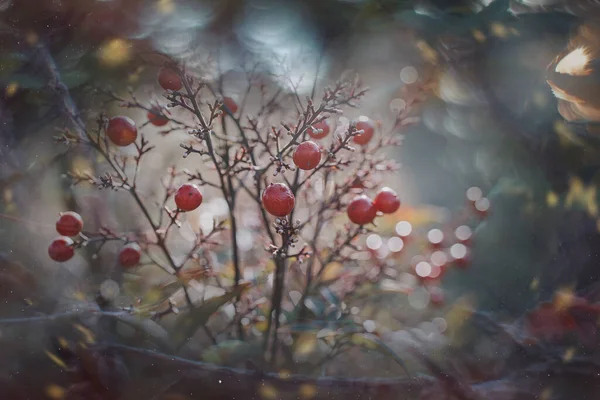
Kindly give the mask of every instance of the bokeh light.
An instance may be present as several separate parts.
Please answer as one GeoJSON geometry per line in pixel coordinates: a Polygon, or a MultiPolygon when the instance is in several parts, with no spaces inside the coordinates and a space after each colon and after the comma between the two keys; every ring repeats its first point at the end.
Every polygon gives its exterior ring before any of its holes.
{"type": "Polygon", "coordinates": [[[475,201],[474,205],[477,211],[484,213],[488,211],[490,207],[490,202],[488,198],[483,197],[475,201]]]}
{"type": "Polygon", "coordinates": [[[389,105],[390,106],[390,110],[395,113],[398,113],[404,110],[406,106],[406,102],[404,99],[400,98],[396,98],[391,101],[389,105]]]}
{"type": "Polygon", "coordinates": [[[372,250],[376,250],[380,248],[381,247],[383,242],[380,236],[376,234],[372,234],[367,237],[366,242],[367,247],[372,250]]]}
{"type": "Polygon", "coordinates": [[[434,245],[439,245],[443,242],[444,238],[444,234],[443,233],[440,229],[434,228],[429,231],[427,235],[427,238],[430,243],[434,245]]]}
{"type": "Polygon", "coordinates": [[[404,84],[410,84],[415,83],[418,79],[418,72],[415,67],[410,66],[408,66],[401,69],[400,74],[400,78],[404,84]]]}
{"type": "Polygon", "coordinates": [[[450,253],[452,257],[456,260],[460,260],[465,259],[468,253],[468,249],[465,245],[461,243],[453,244],[450,248],[450,253]]]}
{"type": "Polygon", "coordinates": [[[472,232],[471,228],[465,225],[461,225],[455,229],[455,236],[459,241],[464,242],[468,241],[471,237],[472,236],[472,232]]]}
{"type": "Polygon", "coordinates": [[[424,278],[430,276],[432,269],[431,264],[425,261],[420,261],[415,267],[415,271],[418,276],[424,278]]]}
{"type": "Polygon", "coordinates": [[[437,250],[431,254],[430,259],[431,264],[440,267],[445,266],[448,261],[448,257],[445,251],[441,250],[437,250]]]}
{"type": "Polygon", "coordinates": [[[389,239],[387,245],[390,251],[393,252],[399,252],[403,249],[404,245],[404,244],[403,240],[399,237],[394,236],[389,239]]]}
{"type": "Polygon", "coordinates": [[[406,237],[410,235],[412,232],[412,225],[407,221],[401,221],[397,223],[395,227],[395,231],[398,235],[402,237],[406,237]]]}
{"type": "Polygon", "coordinates": [[[480,199],[483,195],[482,190],[478,187],[470,187],[466,192],[466,196],[469,201],[475,202],[480,199]]]}

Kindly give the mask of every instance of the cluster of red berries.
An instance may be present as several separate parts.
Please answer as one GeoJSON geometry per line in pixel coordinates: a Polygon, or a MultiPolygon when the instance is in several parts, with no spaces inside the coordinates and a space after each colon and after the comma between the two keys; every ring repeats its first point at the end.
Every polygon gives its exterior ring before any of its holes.
{"type": "MultiPolygon", "coordinates": [[[[369,119],[364,119],[355,123],[355,127],[357,131],[362,131],[361,133],[354,135],[352,139],[355,144],[364,145],[368,144],[374,135],[375,129],[375,125],[373,121],[369,119]]],[[[308,128],[308,133],[311,138],[317,140],[325,138],[331,131],[331,127],[326,119],[325,121],[319,122],[308,128]]]]}
{"type": "MultiPolygon", "coordinates": [[[[135,142],[137,138],[137,128],[134,121],[130,118],[125,116],[118,116],[110,119],[106,131],[107,136],[116,146],[127,146],[135,142]]],[[[164,67],[159,72],[158,77],[158,81],[161,87],[166,90],[176,91],[180,90],[183,86],[181,78],[177,72],[170,68],[164,67]]],[[[153,125],[159,127],[165,126],[169,122],[169,118],[165,114],[163,108],[157,105],[151,107],[147,114],[148,121],[153,125]]]]}
{"type": "MultiPolygon", "coordinates": [[[[372,222],[378,210],[383,213],[393,213],[399,208],[400,202],[395,192],[388,188],[384,188],[377,196],[374,202],[365,196],[360,196],[351,203],[348,209],[348,214],[353,222],[363,225],[372,222]]],[[[284,217],[290,214],[295,205],[295,197],[291,190],[285,183],[275,183],[267,186],[262,195],[262,203],[267,212],[276,217],[284,217]]],[[[304,141],[297,146],[293,154],[293,162],[299,169],[306,170],[315,169],[321,161],[322,149],[318,144],[312,141],[304,141]]],[[[356,129],[363,131],[352,138],[354,142],[361,145],[367,144],[374,135],[374,125],[371,120],[356,122],[356,129]]],[[[330,133],[331,129],[328,121],[322,121],[308,128],[308,135],[314,139],[322,139],[330,133]]],[[[232,108],[228,106],[234,112],[232,108]]]]}
{"type": "Polygon", "coordinates": [[[399,209],[401,203],[396,192],[386,186],[379,191],[374,200],[372,200],[366,195],[361,195],[353,199],[347,207],[347,214],[351,222],[361,225],[372,223],[378,212],[385,214],[391,214],[395,212],[399,209]]]}
{"type": "MultiPolygon", "coordinates": [[[[391,214],[397,211],[400,206],[400,201],[398,196],[394,190],[384,186],[376,196],[375,200],[371,200],[368,196],[364,195],[359,196],[352,200],[348,206],[347,211],[348,217],[352,222],[361,225],[372,223],[378,212],[385,214],[391,214]]],[[[295,199],[294,195],[288,186],[283,183],[274,183],[267,186],[263,192],[262,197],[262,203],[266,211],[272,215],[278,217],[284,217],[290,214],[295,205],[295,199]]]]}
{"type": "MultiPolygon", "coordinates": [[[[106,131],[106,135],[115,145],[123,147],[134,143],[137,138],[137,128],[134,121],[130,118],[125,116],[118,116],[110,119],[106,131]]],[[[165,90],[178,91],[182,89],[183,85],[181,78],[176,71],[168,67],[164,67],[159,71],[158,78],[159,85],[165,90]]],[[[154,105],[147,113],[148,122],[157,127],[165,126],[170,121],[165,113],[164,108],[158,105],[154,105]]],[[[238,110],[238,105],[231,97],[223,97],[223,105],[233,114],[238,110]]]]}
{"type": "MultiPolygon", "coordinates": [[[[83,228],[83,218],[76,212],[69,211],[60,214],[59,218],[56,223],[56,230],[61,236],[56,237],[50,244],[48,248],[49,257],[53,260],[59,262],[65,262],[71,259],[75,253],[75,243],[72,237],[80,235],[83,228]]],[[[119,251],[118,259],[121,266],[126,267],[133,267],[139,263],[141,256],[141,247],[136,243],[128,243],[119,251]]]]}
{"type": "Polygon", "coordinates": [[[83,228],[83,220],[79,214],[74,212],[69,211],[60,214],[58,221],[56,223],[56,232],[60,235],[53,240],[49,246],[48,253],[51,259],[58,262],[66,262],[74,256],[74,242],[71,237],[79,235],[83,228]]]}
{"type": "MultiPolygon", "coordinates": [[[[48,249],[48,253],[51,259],[58,262],[65,262],[69,260],[74,256],[75,250],[75,242],[70,238],[80,234],[83,228],[83,218],[77,213],[70,211],[61,213],[56,225],[56,230],[61,236],[56,237],[51,243],[48,249]]],[[[183,184],[177,191],[175,195],[175,200],[178,210],[183,211],[190,211],[196,209],[202,202],[203,197],[198,188],[192,184],[183,184]]],[[[138,264],[141,258],[141,247],[136,243],[127,243],[120,251],[118,257],[120,265],[124,267],[132,267],[138,264]]]]}

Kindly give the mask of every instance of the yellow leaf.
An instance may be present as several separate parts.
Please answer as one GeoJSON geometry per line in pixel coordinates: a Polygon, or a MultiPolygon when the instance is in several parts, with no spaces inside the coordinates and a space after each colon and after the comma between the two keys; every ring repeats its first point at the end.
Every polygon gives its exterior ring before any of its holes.
{"type": "Polygon", "coordinates": [[[295,344],[295,352],[299,355],[305,355],[310,353],[316,348],[317,344],[317,339],[315,333],[306,333],[301,335],[296,339],[295,344]]]}
{"type": "Polygon", "coordinates": [[[566,197],[565,202],[565,207],[572,207],[573,203],[579,201],[583,196],[584,190],[584,186],[582,181],[579,178],[575,177],[570,179],[569,186],[569,190],[566,197]]]}
{"type": "Polygon", "coordinates": [[[99,59],[105,66],[112,67],[119,66],[130,60],[131,54],[131,44],[125,40],[120,38],[115,38],[103,44],[99,49],[97,54],[99,59]]]}
{"type": "Polygon", "coordinates": [[[266,320],[263,320],[256,322],[254,326],[259,332],[266,332],[268,326],[268,322],[266,320]]]}
{"type": "Polygon", "coordinates": [[[300,398],[304,400],[308,400],[314,398],[317,393],[317,386],[312,384],[302,384],[299,389],[300,398]]]}
{"type": "Polygon", "coordinates": [[[274,261],[275,260],[269,259],[266,264],[264,269],[266,273],[267,272],[274,272],[276,266],[274,261]]]}
{"type": "Polygon", "coordinates": [[[555,122],[554,129],[558,136],[561,145],[566,146],[575,145],[580,146],[584,144],[581,139],[578,138],[576,134],[571,131],[571,130],[565,122],[561,120],[555,122]]]}
{"type": "Polygon", "coordinates": [[[476,29],[472,31],[473,35],[473,36],[477,42],[482,43],[486,41],[486,37],[484,33],[480,30],[478,29],[476,29]]]}
{"type": "Polygon", "coordinates": [[[575,348],[571,347],[564,352],[563,359],[564,362],[568,362],[571,361],[575,354],[576,353],[575,348]]]}
{"type": "Polygon", "coordinates": [[[417,41],[416,46],[424,60],[430,63],[435,64],[437,63],[438,57],[438,53],[430,46],[424,41],[420,40],[421,41],[417,41]]]}
{"type": "Polygon", "coordinates": [[[267,383],[263,383],[259,388],[259,394],[263,400],[274,400],[278,398],[278,392],[276,388],[272,385],[267,383]]]}
{"type": "Polygon", "coordinates": [[[169,14],[173,12],[175,8],[174,0],[158,0],[156,5],[159,12],[163,14],[169,14]]]}
{"type": "Polygon", "coordinates": [[[377,344],[373,341],[368,339],[365,335],[356,333],[358,334],[352,334],[351,340],[353,344],[374,350],[377,348],[377,344]]]}
{"type": "Polygon", "coordinates": [[[552,396],[552,389],[550,388],[545,388],[541,393],[539,397],[540,400],[550,400],[552,396]]]}
{"type": "Polygon", "coordinates": [[[228,262],[228,263],[224,265],[222,270],[220,274],[224,278],[229,279],[233,279],[235,275],[235,270],[234,265],[232,262],[228,262]]]}
{"type": "Polygon", "coordinates": [[[83,175],[92,174],[92,167],[88,159],[83,157],[76,157],[72,162],[71,167],[71,171],[80,175],[83,175]]]}
{"type": "Polygon", "coordinates": [[[567,287],[558,290],[555,294],[552,302],[554,306],[557,311],[561,311],[565,310],[571,306],[575,300],[575,296],[572,288],[567,287]]]}
{"type": "Polygon", "coordinates": [[[51,384],[47,386],[45,390],[46,396],[50,398],[56,400],[60,400],[64,399],[65,395],[65,389],[60,386],[53,384],[51,384]]]}
{"type": "Polygon", "coordinates": [[[91,344],[95,343],[95,338],[93,332],[87,328],[79,324],[75,324],[74,326],[76,330],[77,330],[83,334],[85,343],[91,344]]]}
{"type": "Polygon", "coordinates": [[[69,345],[67,341],[64,337],[60,337],[57,339],[60,346],[60,347],[64,349],[69,348],[69,345]]]}
{"type": "Polygon", "coordinates": [[[18,83],[16,82],[12,82],[8,84],[5,89],[5,93],[6,97],[11,97],[15,95],[19,87],[18,83]]]}
{"type": "Polygon", "coordinates": [[[73,293],[73,295],[74,299],[82,301],[84,301],[86,300],[86,296],[84,292],[80,291],[77,291],[73,293]]]}
{"type": "Polygon", "coordinates": [[[547,193],[546,200],[548,206],[550,207],[554,207],[558,204],[559,200],[557,194],[551,191],[547,193]]]}
{"type": "Polygon", "coordinates": [[[508,36],[508,32],[507,28],[503,24],[496,22],[491,24],[490,29],[493,35],[500,38],[505,38],[508,36]]]}
{"type": "Polygon", "coordinates": [[[456,301],[447,313],[445,317],[447,324],[447,333],[452,342],[458,345],[461,341],[461,334],[464,327],[471,317],[473,308],[472,300],[467,297],[464,297],[456,301]]]}
{"type": "Polygon", "coordinates": [[[289,379],[291,377],[292,373],[288,370],[280,370],[279,373],[279,378],[284,379],[289,379]]]}
{"type": "Polygon", "coordinates": [[[539,286],[539,280],[537,277],[533,279],[530,284],[530,289],[533,291],[537,290],[539,286]]]}
{"type": "Polygon", "coordinates": [[[328,281],[337,279],[339,277],[343,270],[343,264],[342,264],[338,262],[333,262],[327,265],[326,265],[322,275],[322,280],[324,281],[328,281]]]}
{"type": "Polygon", "coordinates": [[[62,359],[61,359],[56,355],[48,351],[45,351],[45,354],[56,364],[65,370],[68,369],[67,365],[66,365],[62,359]]]}
{"type": "Polygon", "coordinates": [[[597,191],[594,185],[590,185],[587,189],[585,193],[585,199],[586,209],[588,213],[592,216],[597,216],[598,212],[598,208],[596,199],[596,195],[597,191]]]}
{"type": "Polygon", "coordinates": [[[447,212],[442,208],[427,205],[418,207],[402,206],[394,215],[397,221],[408,221],[413,227],[425,225],[438,222],[444,222],[447,218],[447,212]]]}

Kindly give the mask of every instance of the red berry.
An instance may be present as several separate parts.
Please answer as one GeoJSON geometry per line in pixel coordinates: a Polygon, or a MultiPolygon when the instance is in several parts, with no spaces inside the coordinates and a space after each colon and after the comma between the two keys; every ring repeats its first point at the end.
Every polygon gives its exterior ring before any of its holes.
{"type": "Polygon", "coordinates": [[[124,116],[119,116],[110,119],[106,130],[106,134],[113,143],[119,146],[127,146],[135,142],[137,135],[137,129],[134,122],[131,118],[124,116]]]}
{"type": "Polygon", "coordinates": [[[54,239],[49,246],[48,253],[51,259],[58,262],[64,262],[70,260],[74,255],[74,250],[73,246],[74,242],[71,238],[64,236],[59,236],[54,239]]]}
{"type": "Polygon", "coordinates": [[[59,218],[56,224],[56,230],[60,235],[65,236],[75,236],[79,234],[83,228],[83,220],[81,216],[75,212],[69,211],[67,212],[61,213],[59,218]]]}
{"type": "Polygon", "coordinates": [[[148,119],[151,124],[158,127],[166,125],[169,121],[170,120],[166,117],[165,117],[161,107],[157,106],[154,106],[147,114],[148,119]]]}
{"type": "Polygon", "coordinates": [[[318,123],[317,123],[308,128],[307,131],[310,137],[314,139],[321,139],[327,136],[329,133],[331,129],[327,121],[323,121],[318,123]],[[323,132],[319,132],[320,129],[323,132]]]}
{"type": "Polygon", "coordinates": [[[293,155],[293,160],[296,166],[301,169],[306,170],[313,169],[317,167],[321,159],[321,148],[315,143],[311,141],[307,141],[302,143],[297,146],[293,155]]]}
{"type": "Polygon", "coordinates": [[[262,196],[262,203],[267,212],[276,217],[283,217],[291,213],[295,204],[295,198],[292,192],[288,186],[282,183],[275,183],[267,186],[264,190],[262,196]]]}
{"type": "Polygon", "coordinates": [[[174,199],[178,209],[182,211],[191,211],[199,207],[203,201],[203,197],[200,191],[196,185],[192,184],[184,184],[180,186],[175,195],[174,199]]]}
{"type": "Polygon", "coordinates": [[[399,209],[400,205],[400,201],[396,192],[386,186],[375,196],[374,203],[378,211],[379,211],[385,214],[390,214],[395,212],[399,209]]]}
{"type": "Polygon", "coordinates": [[[118,255],[120,265],[124,267],[132,267],[138,264],[140,260],[141,256],[141,250],[140,246],[136,243],[129,243],[122,248],[118,255]]]}
{"type": "Polygon", "coordinates": [[[347,208],[347,213],[349,218],[352,222],[360,225],[364,225],[372,222],[376,216],[377,210],[374,204],[370,198],[364,194],[353,199],[350,203],[347,208]]]}
{"type": "Polygon", "coordinates": [[[183,86],[181,78],[178,73],[174,70],[167,67],[162,67],[158,74],[158,81],[161,87],[166,90],[179,91],[183,86]]]}
{"type": "Polygon", "coordinates": [[[356,123],[356,130],[361,130],[364,132],[353,137],[353,142],[359,145],[365,145],[372,139],[374,132],[375,127],[371,119],[366,121],[360,121],[356,123]]]}
{"type": "Polygon", "coordinates": [[[222,103],[223,101],[224,106],[227,107],[232,114],[235,114],[238,109],[238,106],[236,102],[230,97],[224,97],[222,103]]]}

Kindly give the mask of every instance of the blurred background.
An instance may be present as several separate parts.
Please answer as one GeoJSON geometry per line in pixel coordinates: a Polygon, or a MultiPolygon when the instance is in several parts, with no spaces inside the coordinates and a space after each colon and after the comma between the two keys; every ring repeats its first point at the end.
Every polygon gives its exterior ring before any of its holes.
{"type": "MultiPolygon", "coordinates": [[[[426,97],[418,109],[419,123],[402,132],[403,146],[388,151],[402,168],[384,183],[399,192],[407,211],[397,217],[424,232],[448,219],[466,203],[465,194],[470,187],[479,187],[491,203],[489,214],[474,226],[469,270],[451,271],[443,281],[448,306],[461,300],[504,321],[516,321],[537,304],[566,289],[595,301],[598,297],[600,242],[597,200],[600,99],[598,68],[600,37],[597,27],[600,8],[594,1],[513,1],[297,0],[279,1],[257,0],[0,0],[0,193],[0,254],[5,270],[13,261],[48,279],[26,287],[28,299],[40,291],[59,299],[64,285],[79,287],[95,265],[82,254],[60,268],[47,260],[47,244],[54,235],[55,215],[66,209],[78,209],[97,221],[135,230],[139,221],[126,200],[111,193],[98,195],[95,188],[71,187],[66,174],[92,168],[96,160],[88,154],[74,153],[53,142],[58,128],[69,127],[55,94],[67,89],[85,124],[93,124],[101,108],[110,113],[123,112],[137,120],[145,120],[144,113],[107,104],[94,88],[110,89],[126,95],[131,86],[140,102],[164,102],[157,94],[156,73],[163,59],[156,52],[184,60],[192,71],[206,79],[221,73],[226,77],[224,91],[234,98],[241,98],[240,82],[246,79],[243,63],[252,58],[282,91],[310,95],[315,80],[320,90],[343,74],[357,73],[362,83],[371,89],[358,108],[341,117],[351,119],[365,114],[389,130],[399,109],[417,82],[428,82],[426,97]],[[554,66],[577,48],[583,49],[571,70],[554,66]],[[55,86],[58,73],[65,87],[55,86]]],[[[151,192],[156,175],[173,165],[195,169],[194,160],[182,160],[179,145],[185,137],[185,131],[161,136],[159,129],[148,125],[143,129],[158,147],[139,182],[151,192]]],[[[210,225],[213,217],[226,213],[226,205],[209,195],[205,215],[190,216],[190,228],[210,225]]],[[[13,279],[24,279],[0,276],[0,297],[13,295],[13,279]]],[[[6,315],[21,315],[16,307],[4,307],[6,315]]],[[[252,247],[252,233],[247,231],[245,246],[252,247]]],[[[381,247],[375,238],[370,246],[381,247]]],[[[56,306],[47,303],[47,313],[56,306]]]]}

